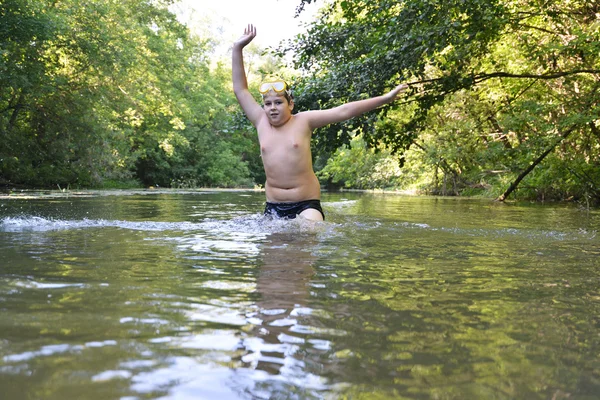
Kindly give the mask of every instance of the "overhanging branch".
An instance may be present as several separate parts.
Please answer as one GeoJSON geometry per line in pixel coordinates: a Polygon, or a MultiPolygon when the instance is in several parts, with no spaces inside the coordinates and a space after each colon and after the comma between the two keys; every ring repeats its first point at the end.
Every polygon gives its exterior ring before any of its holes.
{"type": "Polygon", "coordinates": [[[541,79],[546,80],[555,79],[567,76],[581,74],[587,74],[600,75],[600,70],[590,69],[578,69],[580,70],[564,71],[542,74],[516,74],[505,72],[496,72],[476,75],[474,78],[474,83],[478,83],[489,79],[496,78],[514,78],[541,79]]]}
{"type": "MultiPolygon", "coordinates": [[[[585,74],[600,75],[600,70],[594,69],[576,69],[578,70],[564,71],[541,74],[528,74],[530,73],[519,74],[500,71],[496,72],[473,75],[471,81],[476,84],[489,79],[498,78],[530,79],[535,79],[550,80],[572,75],[585,74]]],[[[409,86],[416,86],[429,83],[437,83],[449,80],[456,80],[456,77],[448,76],[426,79],[406,83],[409,86]]]]}

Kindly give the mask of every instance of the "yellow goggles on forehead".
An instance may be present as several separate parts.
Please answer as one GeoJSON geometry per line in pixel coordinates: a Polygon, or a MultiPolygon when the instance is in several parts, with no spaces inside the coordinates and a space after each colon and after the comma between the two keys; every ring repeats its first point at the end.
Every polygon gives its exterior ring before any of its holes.
{"type": "Polygon", "coordinates": [[[290,91],[288,86],[286,82],[282,81],[276,81],[272,82],[264,82],[260,85],[259,90],[260,94],[265,94],[272,90],[277,93],[281,93],[286,92],[289,96],[290,92],[290,91]]]}

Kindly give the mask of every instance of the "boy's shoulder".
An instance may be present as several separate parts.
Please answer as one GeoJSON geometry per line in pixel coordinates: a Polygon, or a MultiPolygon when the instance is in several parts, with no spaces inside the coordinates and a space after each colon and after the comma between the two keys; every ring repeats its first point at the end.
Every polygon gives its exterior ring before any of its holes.
{"type": "Polygon", "coordinates": [[[304,110],[306,111],[301,111],[294,114],[294,116],[302,120],[309,120],[323,112],[322,110],[304,110]]]}
{"type": "Polygon", "coordinates": [[[310,111],[301,111],[294,114],[293,115],[294,122],[296,123],[309,125],[311,120],[317,115],[318,111],[316,112],[312,110],[308,110],[310,111]]]}

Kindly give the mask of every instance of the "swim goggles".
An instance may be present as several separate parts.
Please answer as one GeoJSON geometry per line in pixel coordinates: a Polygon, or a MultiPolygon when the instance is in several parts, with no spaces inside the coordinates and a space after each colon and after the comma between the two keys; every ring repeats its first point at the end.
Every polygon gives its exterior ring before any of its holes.
{"type": "Polygon", "coordinates": [[[264,95],[265,94],[272,90],[277,93],[282,93],[284,92],[291,96],[291,91],[288,85],[285,81],[280,80],[272,82],[263,82],[259,88],[259,92],[264,95]]]}

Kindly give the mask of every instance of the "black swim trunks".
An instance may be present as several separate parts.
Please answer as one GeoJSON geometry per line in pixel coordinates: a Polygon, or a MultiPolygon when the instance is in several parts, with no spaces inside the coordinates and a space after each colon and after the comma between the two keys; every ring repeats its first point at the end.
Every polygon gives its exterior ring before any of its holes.
{"type": "Polygon", "coordinates": [[[298,215],[302,212],[307,209],[316,209],[323,215],[323,219],[325,219],[324,213],[320,204],[320,200],[312,199],[314,200],[308,200],[296,202],[275,203],[271,202],[266,202],[266,206],[264,212],[265,215],[275,215],[280,218],[294,219],[298,215]]]}

